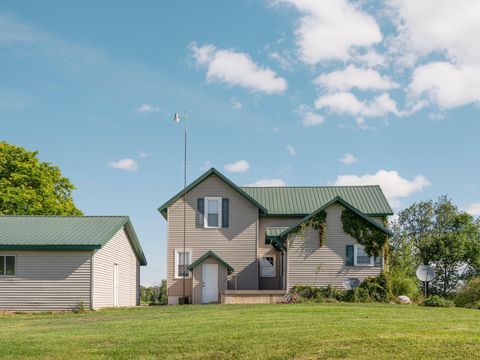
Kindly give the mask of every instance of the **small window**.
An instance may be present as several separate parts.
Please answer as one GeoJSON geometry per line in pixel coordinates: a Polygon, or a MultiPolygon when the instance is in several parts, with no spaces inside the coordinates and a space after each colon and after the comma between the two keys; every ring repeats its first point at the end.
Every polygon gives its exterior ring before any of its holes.
{"type": "Polygon", "coordinates": [[[222,204],[222,198],[210,198],[206,197],[205,200],[205,228],[218,228],[222,226],[221,222],[222,204]]]}
{"type": "Polygon", "coordinates": [[[275,257],[273,256],[265,256],[261,258],[260,267],[260,276],[263,277],[275,277],[275,257]]]}
{"type": "Polygon", "coordinates": [[[175,254],[175,278],[189,278],[190,276],[190,272],[187,268],[191,263],[191,250],[188,250],[184,252],[176,249],[175,254]]]}
{"type": "Polygon", "coordinates": [[[15,276],[16,262],[16,257],[13,255],[0,255],[0,276],[15,276]]]}
{"type": "Polygon", "coordinates": [[[374,257],[368,255],[363,246],[359,245],[355,245],[354,252],[354,265],[357,266],[373,266],[374,264],[374,257]]]}

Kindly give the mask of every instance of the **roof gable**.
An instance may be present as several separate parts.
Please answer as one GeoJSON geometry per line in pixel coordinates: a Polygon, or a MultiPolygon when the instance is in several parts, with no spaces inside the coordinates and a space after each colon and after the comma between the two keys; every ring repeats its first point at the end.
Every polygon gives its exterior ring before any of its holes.
{"type": "Polygon", "coordinates": [[[313,217],[321,211],[324,210],[335,203],[339,203],[345,207],[352,211],[363,219],[383,232],[390,236],[393,236],[393,232],[375,221],[347,202],[343,199],[338,196],[333,199],[302,219],[300,222],[288,228],[277,236],[281,239],[285,239],[288,234],[293,230],[297,228],[300,224],[304,223],[313,217]]]}
{"type": "Polygon", "coordinates": [[[102,247],[124,226],[136,255],[142,265],[148,264],[132,225],[128,216],[6,216],[0,216],[0,250],[94,250],[102,247]]]}
{"type": "Polygon", "coordinates": [[[295,187],[242,187],[243,190],[259,203],[268,209],[268,215],[273,216],[305,216],[313,212],[331,201],[337,197],[339,197],[359,210],[363,213],[372,216],[380,216],[393,215],[393,212],[379,185],[373,185],[371,186],[317,186],[307,187],[303,186],[295,187]]]}
{"type": "MultiPolygon", "coordinates": [[[[260,210],[261,213],[266,214],[267,210],[264,206],[259,203],[247,193],[214,168],[212,168],[190,183],[185,189],[187,193],[205,180],[212,175],[215,175],[229,186],[235,190],[248,201],[252,203],[256,207],[260,210]]],[[[158,210],[167,220],[167,211],[168,207],[183,196],[185,190],[182,190],[179,192],[158,208],[158,210]]]]}
{"type": "Polygon", "coordinates": [[[216,260],[230,272],[234,272],[234,268],[226,262],[211,250],[207,252],[188,266],[187,270],[191,271],[197,266],[199,265],[205,260],[209,257],[211,257],[215,259],[216,260]]]}

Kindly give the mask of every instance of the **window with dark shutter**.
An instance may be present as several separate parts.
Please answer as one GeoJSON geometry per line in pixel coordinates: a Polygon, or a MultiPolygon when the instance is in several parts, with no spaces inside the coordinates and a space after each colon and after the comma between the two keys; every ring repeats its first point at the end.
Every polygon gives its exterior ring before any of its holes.
{"type": "Polygon", "coordinates": [[[346,245],[346,266],[354,266],[354,245],[346,245]]]}
{"type": "Polygon", "coordinates": [[[204,226],[204,212],[205,204],[204,198],[198,198],[197,201],[197,227],[203,228],[204,226]]]}
{"type": "Polygon", "coordinates": [[[376,266],[380,266],[382,261],[382,257],[380,256],[375,256],[374,259],[374,265],[376,266]]]}
{"type": "Polygon", "coordinates": [[[224,228],[228,228],[229,226],[229,199],[227,198],[222,198],[222,227],[224,228]]]}

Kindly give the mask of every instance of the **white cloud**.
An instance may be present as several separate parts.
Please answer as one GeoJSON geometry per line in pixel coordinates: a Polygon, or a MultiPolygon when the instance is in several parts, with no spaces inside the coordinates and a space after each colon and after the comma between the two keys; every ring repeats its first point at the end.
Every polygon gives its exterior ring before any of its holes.
{"type": "Polygon", "coordinates": [[[367,68],[359,68],[354,65],[350,65],[343,70],[334,71],[329,73],[323,74],[316,78],[314,82],[318,85],[322,86],[331,91],[347,91],[353,88],[356,88],[362,90],[387,90],[398,87],[399,85],[386,76],[381,76],[379,72],[375,70],[367,68]]]}
{"type": "Polygon", "coordinates": [[[380,185],[387,198],[393,207],[399,207],[400,203],[399,199],[407,197],[413,193],[422,191],[425,187],[430,185],[430,183],[426,177],[422,175],[417,176],[411,180],[406,179],[400,176],[397,171],[393,170],[391,171],[381,170],[374,174],[367,174],[362,176],[352,175],[339,175],[333,185],[343,186],[360,185],[380,185]]]}
{"type": "Polygon", "coordinates": [[[469,103],[480,103],[480,66],[471,66],[467,65],[459,67],[448,62],[432,62],[415,69],[411,82],[408,88],[410,96],[417,97],[426,96],[430,102],[435,104],[443,108],[451,108],[465,105],[469,103]]]}
{"type": "Polygon", "coordinates": [[[246,185],[246,186],[255,187],[279,187],[286,186],[285,182],[281,179],[279,178],[275,178],[273,179],[263,179],[251,184],[246,185]]]}
{"type": "Polygon", "coordinates": [[[369,47],[382,40],[382,35],[378,25],[372,16],[362,11],[359,7],[346,0],[280,0],[276,3],[286,3],[294,5],[303,15],[296,30],[297,44],[299,48],[300,57],[305,63],[313,65],[326,60],[336,59],[345,61],[350,59],[352,50],[357,47],[369,47]]]}
{"type": "Polygon", "coordinates": [[[160,111],[160,108],[157,106],[152,105],[147,103],[144,103],[135,110],[138,112],[156,112],[160,111]]]}
{"type": "Polygon", "coordinates": [[[139,153],[140,158],[146,158],[150,156],[148,153],[142,151],[142,152],[139,153]]]}
{"type": "Polygon", "coordinates": [[[348,153],[347,153],[339,160],[343,163],[348,165],[353,163],[359,160],[352,154],[348,153]]]}
{"type": "Polygon", "coordinates": [[[387,60],[384,55],[381,54],[374,50],[370,50],[363,54],[355,54],[353,59],[357,62],[363,63],[371,67],[384,67],[386,64],[387,60]]]}
{"type": "Polygon", "coordinates": [[[138,166],[135,160],[127,158],[128,159],[122,159],[117,161],[111,162],[108,163],[109,166],[115,169],[123,170],[131,172],[137,171],[138,167],[138,166]]]}
{"type": "Polygon", "coordinates": [[[218,49],[212,45],[197,46],[195,43],[190,46],[193,57],[198,65],[207,67],[207,73],[206,77],[208,82],[216,82],[223,83],[229,86],[240,86],[254,92],[262,92],[267,94],[280,93],[284,92],[287,88],[287,81],[283,78],[278,76],[275,71],[269,68],[257,65],[248,54],[234,51],[229,49],[218,49]]]}
{"type": "Polygon", "coordinates": [[[466,212],[472,215],[473,216],[480,216],[480,202],[478,203],[474,203],[470,204],[463,209],[466,212]]]}
{"type": "Polygon", "coordinates": [[[302,116],[302,120],[301,122],[303,126],[307,127],[320,125],[324,123],[325,119],[322,115],[317,114],[311,111],[305,111],[302,116]]]}
{"type": "Polygon", "coordinates": [[[478,2],[470,0],[458,0],[454,1],[444,0],[390,0],[389,4],[394,11],[392,17],[396,23],[398,35],[391,42],[389,51],[394,54],[401,65],[414,66],[420,58],[433,54],[437,60],[421,65],[414,71],[411,84],[408,89],[408,95],[412,98],[420,97],[428,99],[431,104],[444,108],[451,108],[480,102],[480,47],[478,41],[478,35],[480,31],[480,7],[478,2]]]}
{"type": "Polygon", "coordinates": [[[434,52],[443,52],[452,60],[462,63],[480,63],[480,49],[477,36],[480,32],[480,7],[475,0],[458,0],[454,1],[448,0],[390,0],[389,4],[396,12],[392,15],[397,23],[397,30],[399,34],[398,40],[403,48],[402,51],[413,52],[419,56],[434,52]]]}
{"type": "Polygon", "coordinates": [[[243,103],[235,99],[231,99],[232,108],[235,110],[239,110],[243,108],[243,103]]]}
{"type": "Polygon", "coordinates": [[[250,167],[249,163],[247,161],[243,160],[240,160],[234,163],[228,164],[227,163],[224,167],[225,170],[229,172],[246,172],[250,167]]]}
{"type": "Polygon", "coordinates": [[[27,26],[17,22],[13,18],[4,15],[0,15],[0,44],[17,43],[29,43],[33,42],[37,39],[40,34],[37,32],[33,31],[33,29],[27,26]]]}
{"type": "Polygon", "coordinates": [[[388,93],[382,94],[369,101],[359,101],[356,96],[350,93],[344,92],[337,92],[339,93],[327,94],[319,97],[315,102],[315,107],[318,109],[326,108],[335,113],[341,114],[345,114],[361,118],[366,117],[382,117],[392,113],[397,115],[401,115],[401,113],[397,108],[395,101],[391,99],[388,93]]]}
{"type": "Polygon", "coordinates": [[[293,156],[296,155],[296,151],[294,147],[290,144],[286,147],[287,150],[290,154],[291,155],[293,156]]]}
{"type": "Polygon", "coordinates": [[[293,61],[289,58],[287,54],[281,54],[278,52],[272,52],[268,54],[269,58],[277,62],[281,69],[286,70],[292,70],[293,68],[293,61]]]}

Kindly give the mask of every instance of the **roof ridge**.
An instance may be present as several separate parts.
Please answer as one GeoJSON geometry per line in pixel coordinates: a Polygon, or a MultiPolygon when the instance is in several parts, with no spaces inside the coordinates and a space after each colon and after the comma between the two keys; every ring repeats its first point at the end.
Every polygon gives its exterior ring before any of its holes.
{"type": "Polygon", "coordinates": [[[297,185],[289,186],[240,186],[240,188],[256,188],[254,189],[263,188],[348,188],[369,187],[380,187],[380,185],[376,184],[372,184],[374,185],[301,185],[295,186],[297,185]]]}

